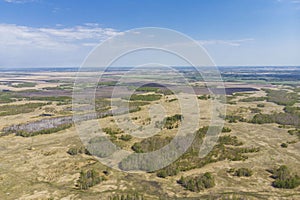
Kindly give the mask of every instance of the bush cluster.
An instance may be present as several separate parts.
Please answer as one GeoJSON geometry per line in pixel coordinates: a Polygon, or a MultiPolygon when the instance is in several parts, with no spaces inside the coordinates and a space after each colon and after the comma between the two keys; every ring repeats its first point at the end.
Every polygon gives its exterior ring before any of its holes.
{"type": "Polygon", "coordinates": [[[49,134],[61,131],[62,130],[68,129],[68,128],[72,127],[73,124],[64,124],[60,125],[54,128],[43,129],[43,130],[33,132],[29,132],[21,130],[16,132],[16,136],[28,137],[37,136],[35,135],[49,134]]]}
{"type": "Polygon", "coordinates": [[[243,176],[245,177],[249,177],[253,175],[253,173],[251,169],[245,168],[240,168],[236,170],[235,169],[234,176],[243,177],[243,176]]]}
{"type": "Polygon", "coordinates": [[[132,139],[132,136],[127,134],[126,135],[122,135],[121,134],[120,139],[124,141],[128,141],[132,139]]]}
{"type": "Polygon", "coordinates": [[[205,189],[214,187],[215,185],[214,177],[213,177],[211,173],[207,172],[198,176],[192,177],[184,177],[182,176],[178,182],[181,185],[188,190],[195,192],[199,192],[205,189]]]}
{"type": "Polygon", "coordinates": [[[178,123],[182,121],[183,117],[183,116],[179,114],[175,114],[174,116],[166,117],[163,122],[164,126],[163,128],[169,129],[178,128],[179,124],[178,123]]]}
{"type": "MultiPolygon", "coordinates": [[[[191,145],[184,154],[180,156],[177,160],[168,166],[162,169],[156,171],[156,175],[163,178],[175,175],[179,173],[177,172],[190,170],[196,168],[202,167],[210,163],[211,163],[228,159],[228,160],[237,161],[245,160],[248,158],[244,153],[254,153],[259,151],[259,148],[236,147],[243,144],[234,136],[223,136],[219,138],[218,143],[214,146],[212,150],[208,155],[203,158],[199,158],[199,150],[202,145],[203,139],[209,128],[210,127],[205,126],[196,131],[195,138],[191,145]]],[[[168,144],[172,138],[164,138],[160,136],[155,136],[144,139],[140,142],[135,143],[132,147],[133,150],[138,153],[144,153],[157,150],[168,144]]],[[[134,160],[130,160],[125,161],[120,165],[122,169],[127,170],[140,169],[138,165],[131,165],[134,160]]],[[[218,131],[223,130],[219,127],[211,127],[212,131],[218,131]]]]}
{"type": "Polygon", "coordinates": [[[238,141],[238,140],[236,136],[225,135],[227,136],[220,136],[219,139],[219,143],[225,145],[240,146],[243,144],[242,142],[238,141]]]}
{"type": "Polygon", "coordinates": [[[91,170],[85,171],[81,171],[80,174],[80,176],[77,182],[77,187],[81,190],[87,190],[87,189],[96,185],[105,180],[105,177],[100,175],[98,172],[93,169],[91,170]]]}
{"type": "Polygon", "coordinates": [[[267,97],[267,101],[272,102],[273,102],[279,105],[290,106],[294,105],[298,100],[298,94],[294,92],[290,92],[285,90],[276,90],[266,89],[267,97]]]}
{"type": "Polygon", "coordinates": [[[198,96],[198,99],[203,100],[207,100],[211,98],[211,96],[209,95],[201,95],[203,96],[198,96]]]}
{"type": "Polygon", "coordinates": [[[290,171],[286,165],[283,165],[278,168],[279,169],[271,170],[272,176],[275,180],[272,184],[274,187],[279,188],[292,189],[298,187],[300,184],[300,177],[296,175],[292,175],[290,171]]]}
{"type": "Polygon", "coordinates": [[[223,133],[226,133],[231,132],[231,129],[228,127],[223,127],[222,130],[223,133]]]}
{"type": "Polygon", "coordinates": [[[109,198],[109,200],[144,200],[144,196],[143,195],[135,194],[124,194],[120,195],[115,195],[109,198]]]}
{"type": "Polygon", "coordinates": [[[90,153],[85,147],[82,146],[78,147],[72,147],[66,152],[71,155],[84,154],[90,155],[90,153]]]}

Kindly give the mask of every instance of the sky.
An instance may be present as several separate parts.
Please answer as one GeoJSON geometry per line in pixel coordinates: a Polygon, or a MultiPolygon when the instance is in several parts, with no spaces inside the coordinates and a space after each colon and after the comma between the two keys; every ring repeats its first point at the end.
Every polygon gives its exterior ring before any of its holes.
{"type": "Polygon", "coordinates": [[[0,0],[0,68],[19,67],[76,67],[80,66],[90,51],[100,43],[111,37],[118,36],[130,29],[146,27],[158,27],[171,29],[182,33],[192,38],[205,48],[217,66],[300,66],[300,0],[169,0],[112,0],[108,1],[96,0],[78,0],[74,1],[66,0],[0,0]]]}

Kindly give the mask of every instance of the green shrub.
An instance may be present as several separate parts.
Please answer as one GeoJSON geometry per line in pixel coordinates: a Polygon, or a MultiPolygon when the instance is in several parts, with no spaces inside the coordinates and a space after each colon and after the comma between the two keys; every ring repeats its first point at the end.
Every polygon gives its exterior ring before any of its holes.
{"type": "Polygon", "coordinates": [[[173,165],[170,165],[162,169],[157,172],[157,176],[161,178],[166,178],[168,176],[173,176],[177,175],[180,171],[178,167],[173,165]]]}
{"type": "Polygon", "coordinates": [[[235,136],[225,135],[227,136],[220,136],[218,140],[219,140],[218,142],[223,145],[229,145],[236,146],[240,146],[244,143],[238,141],[237,137],[235,136]]]}
{"type": "Polygon", "coordinates": [[[144,153],[144,151],[141,144],[139,143],[133,143],[135,144],[131,147],[133,151],[135,151],[137,153],[144,153]]]}
{"type": "Polygon", "coordinates": [[[297,176],[293,177],[291,177],[287,179],[284,180],[278,179],[275,180],[272,185],[277,188],[293,189],[294,188],[298,187],[300,184],[300,178],[297,176]]]}
{"type": "Polygon", "coordinates": [[[278,168],[279,169],[273,170],[271,170],[272,174],[272,178],[276,179],[275,180],[272,184],[274,187],[279,188],[292,189],[298,187],[300,184],[300,177],[296,175],[292,175],[290,171],[287,166],[283,165],[278,168]]]}
{"type": "Polygon", "coordinates": [[[114,195],[110,197],[109,196],[109,200],[144,200],[144,196],[143,195],[135,194],[123,194],[121,195],[114,195]]]}
{"type": "Polygon", "coordinates": [[[72,147],[66,152],[71,155],[84,154],[90,155],[89,151],[84,147],[80,146],[82,147],[72,147]]]}
{"type": "Polygon", "coordinates": [[[105,180],[105,177],[99,175],[99,173],[93,169],[85,172],[86,171],[81,171],[80,174],[80,176],[77,182],[77,187],[82,190],[87,190],[87,189],[96,185],[105,180]]]}
{"type": "Polygon", "coordinates": [[[207,172],[206,173],[198,176],[192,177],[181,177],[178,183],[188,190],[195,192],[199,192],[205,189],[214,187],[215,185],[214,177],[213,177],[211,173],[207,172]]]}
{"type": "Polygon", "coordinates": [[[183,116],[179,114],[175,114],[175,115],[170,117],[166,117],[163,122],[164,126],[164,128],[169,129],[178,128],[178,123],[182,121],[183,117],[183,116]]]}
{"type": "Polygon", "coordinates": [[[101,129],[107,134],[111,136],[116,135],[124,132],[122,130],[118,128],[114,129],[109,127],[101,129]]]}
{"type": "Polygon", "coordinates": [[[252,123],[256,124],[275,123],[283,125],[289,125],[300,126],[300,117],[296,115],[289,113],[275,113],[271,114],[257,114],[249,121],[252,123]]]}
{"type": "Polygon", "coordinates": [[[242,122],[246,121],[245,120],[243,117],[235,115],[228,115],[224,116],[220,116],[229,122],[230,123],[237,123],[238,121],[242,122]]]}
{"type": "Polygon", "coordinates": [[[201,95],[203,96],[198,96],[198,99],[203,100],[207,100],[211,98],[211,96],[209,95],[201,95]]]}
{"type": "Polygon", "coordinates": [[[235,169],[234,175],[239,177],[246,176],[244,177],[248,177],[252,176],[253,173],[251,169],[245,168],[240,168],[236,170],[235,169]]]}
{"type": "Polygon", "coordinates": [[[300,139],[300,129],[296,129],[292,130],[288,130],[288,133],[291,135],[295,135],[299,137],[300,139]]]}
{"type": "Polygon", "coordinates": [[[257,107],[261,108],[265,107],[265,104],[257,104],[257,107]]]}
{"type": "Polygon", "coordinates": [[[252,114],[253,113],[260,113],[261,111],[261,109],[257,108],[249,108],[252,114]]]}
{"type": "Polygon", "coordinates": [[[132,139],[132,136],[130,135],[121,135],[120,139],[124,141],[128,141],[132,139]]]}
{"type": "Polygon", "coordinates": [[[171,102],[177,101],[179,100],[175,98],[173,99],[168,100],[166,101],[170,103],[171,102]]]}
{"type": "Polygon", "coordinates": [[[300,116],[300,107],[292,106],[286,106],[284,109],[285,112],[288,113],[295,115],[296,115],[300,116]]]}
{"type": "Polygon", "coordinates": [[[153,136],[145,139],[140,142],[134,143],[133,147],[132,145],[132,150],[133,150],[137,153],[144,153],[154,151],[159,149],[168,144],[172,139],[171,137],[162,138],[157,136],[153,136]]]}
{"type": "Polygon", "coordinates": [[[288,146],[288,144],[284,143],[282,143],[281,146],[283,148],[287,148],[288,146]]]}
{"type": "Polygon", "coordinates": [[[274,123],[274,120],[272,116],[268,114],[256,114],[251,121],[251,123],[258,124],[270,123],[274,123]]]}
{"type": "Polygon", "coordinates": [[[223,133],[226,133],[231,132],[231,129],[228,127],[223,127],[222,130],[223,133]]]}

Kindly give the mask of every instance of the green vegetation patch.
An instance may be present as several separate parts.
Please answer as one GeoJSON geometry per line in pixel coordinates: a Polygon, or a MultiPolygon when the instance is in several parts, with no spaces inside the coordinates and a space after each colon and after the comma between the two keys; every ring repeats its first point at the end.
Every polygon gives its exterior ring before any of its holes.
{"type": "Polygon", "coordinates": [[[72,155],[84,154],[91,155],[87,149],[83,146],[79,146],[81,147],[71,147],[67,152],[68,154],[74,156],[72,155]]]}
{"type": "Polygon", "coordinates": [[[300,125],[300,117],[297,115],[289,113],[276,113],[272,114],[256,114],[250,121],[250,122],[256,124],[275,123],[283,125],[293,125],[297,127],[299,127],[300,125]]]}
{"type": "Polygon", "coordinates": [[[211,98],[211,96],[209,95],[203,95],[196,97],[200,100],[207,100],[211,98]]]}
{"type": "Polygon", "coordinates": [[[72,97],[68,96],[39,96],[41,97],[35,96],[37,97],[30,97],[27,99],[31,100],[46,101],[56,101],[60,103],[60,105],[70,104],[72,101],[72,97]]]}
{"type": "Polygon", "coordinates": [[[17,114],[33,112],[35,109],[40,108],[43,106],[47,105],[49,104],[43,103],[25,103],[27,104],[11,105],[6,105],[0,106],[0,116],[17,115],[17,114]]]}
{"type": "Polygon", "coordinates": [[[134,143],[133,147],[132,145],[132,150],[136,152],[137,153],[144,153],[154,151],[159,149],[168,144],[173,139],[170,137],[162,138],[158,136],[154,136],[145,139],[140,142],[134,143]]]}
{"type": "Polygon", "coordinates": [[[265,97],[247,97],[249,98],[245,98],[238,100],[241,102],[249,102],[260,101],[264,101],[268,99],[265,97]]]}
{"type": "Polygon", "coordinates": [[[119,139],[124,141],[128,141],[132,139],[132,136],[127,134],[123,135],[121,135],[119,139]]]}
{"type": "Polygon", "coordinates": [[[145,199],[143,195],[137,194],[122,194],[120,195],[114,195],[110,197],[109,196],[109,200],[143,200],[145,199]]]}
{"type": "Polygon", "coordinates": [[[290,106],[295,105],[293,104],[297,103],[298,99],[299,98],[297,93],[293,92],[289,92],[285,90],[276,90],[266,89],[265,92],[267,92],[267,101],[272,102],[273,102],[279,105],[290,106]]]}
{"type": "Polygon", "coordinates": [[[98,86],[116,86],[118,82],[116,81],[106,81],[104,82],[100,82],[99,81],[98,86]]]}
{"type": "Polygon", "coordinates": [[[155,127],[158,128],[165,129],[169,129],[178,128],[180,123],[183,119],[183,116],[179,114],[175,114],[175,115],[164,118],[164,120],[162,121],[156,121],[155,123],[155,127]]]}
{"type": "Polygon", "coordinates": [[[300,138],[300,129],[294,129],[292,130],[288,130],[288,132],[290,135],[294,135],[298,136],[299,140],[300,138]]]}
{"type": "Polygon", "coordinates": [[[114,128],[109,127],[101,129],[107,134],[111,136],[114,135],[116,135],[122,133],[124,132],[120,129],[118,128],[114,128]]]}
{"type": "Polygon", "coordinates": [[[277,169],[273,170],[269,170],[272,174],[272,178],[273,178],[276,180],[272,183],[273,187],[279,188],[292,189],[298,187],[300,184],[300,177],[297,175],[293,175],[290,171],[286,165],[282,165],[277,169]]]}
{"type": "Polygon", "coordinates": [[[265,104],[261,103],[259,104],[257,104],[258,109],[259,108],[261,108],[265,107],[265,104]]]}
{"type": "Polygon", "coordinates": [[[228,115],[224,116],[219,116],[221,117],[230,123],[244,122],[246,121],[242,116],[236,115],[228,115]]]}
{"type": "Polygon", "coordinates": [[[239,146],[243,145],[243,143],[239,141],[238,140],[236,136],[233,136],[228,135],[224,136],[220,136],[219,139],[219,143],[226,145],[239,146]]]}
{"type": "Polygon", "coordinates": [[[205,173],[197,176],[195,176],[181,177],[179,181],[178,179],[178,183],[188,190],[192,191],[193,192],[199,192],[205,189],[214,187],[215,186],[215,182],[214,178],[212,174],[208,172],[205,173]]]}
{"type": "Polygon", "coordinates": [[[287,148],[288,146],[288,144],[286,143],[282,143],[280,146],[283,148],[287,148]]]}
{"type": "Polygon", "coordinates": [[[164,126],[163,126],[164,128],[169,129],[178,128],[179,124],[179,122],[181,122],[183,118],[183,116],[179,114],[175,114],[174,116],[166,117],[163,122],[164,126]]]}
{"type": "Polygon", "coordinates": [[[249,177],[253,175],[253,171],[251,169],[247,168],[238,168],[240,169],[236,169],[232,170],[234,171],[233,175],[235,176],[242,177],[249,177]]]}
{"type": "Polygon", "coordinates": [[[22,98],[22,97],[12,92],[0,92],[0,103],[9,103],[14,102],[18,100],[21,100],[22,98]]]}
{"type": "MultiPolygon", "coordinates": [[[[168,166],[162,169],[156,171],[156,175],[163,178],[169,176],[173,176],[177,174],[181,171],[186,171],[197,168],[200,168],[210,163],[216,162],[228,159],[228,160],[237,161],[245,160],[248,158],[244,153],[252,153],[260,151],[258,148],[247,148],[239,147],[242,143],[238,141],[236,137],[232,136],[226,136],[220,137],[217,143],[213,148],[208,155],[203,158],[199,158],[199,151],[206,133],[208,130],[207,126],[199,129],[196,133],[195,138],[192,144],[183,155],[182,155],[174,162],[168,166]]],[[[145,139],[140,142],[135,143],[131,148],[137,153],[144,153],[157,150],[168,144],[172,138],[157,136],[153,136],[145,139]]],[[[132,165],[131,163],[132,159],[128,158],[128,160],[124,160],[120,165],[120,168],[126,170],[140,169],[145,170],[144,168],[145,166],[132,165]]],[[[219,127],[211,127],[212,131],[216,131],[220,132],[222,129],[219,127]]]]}
{"type": "Polygon", "coordinates": [[[223,133],[228,133],[232,131],[229,127],[223,127],[222,130],[223,133]]]}
{"type": "Polygon", "coordinates": [[[82,171],[80,172],[80,176],[78,180],[77,181],[77,185],[78,189],[83,190],[87,190],[87,189],[96,185],[106,180],[107,179],[103,176],[100,176],[99,172],[95,171],[97,170],[91,169],[93,170],[82,171]]]}
{"type": "Polygon", "coordinates": [[[156,101],[161,99],[161,95],[159,94],[152,94],[142,95],[134,94],[128,99],[131,101],[156,101]]]}

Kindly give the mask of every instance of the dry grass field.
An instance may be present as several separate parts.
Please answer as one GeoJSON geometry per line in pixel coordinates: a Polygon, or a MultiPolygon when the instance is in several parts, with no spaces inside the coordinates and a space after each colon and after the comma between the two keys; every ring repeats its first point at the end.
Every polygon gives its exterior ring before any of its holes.
{"type": "MultiPolygon", "coordinates": [[[[220,148],[236,149],[241,148],[247,149],[255,148],[259,151],[242,153],[247,157],[236,161],[228,158],[208,162],[201,166],[186,170],[179,170],[176,174],[163,177],[158,177],[156,172],[146,173],[128,173],[109,168],[88,153],[76,150],[84,147],[76,129],[74,125],[65,129],[53,130],[30,137],[24,137],[11,133],[5,133],[5,128],[15,125],[35,122],[39,120],[72,116],[72,103],[66,100],[40,99],[33,99],[19,94],[27,90],[33,90],[42,94],[52,88],[69,92],[76,73],[59,72],[51,73],[43,72],[19,76],[4,75],[0,80],[0,89],[2,95],[12,94],[17,95],[16,101],[2,102],[0,106],[14,106],[29,103],[47,103],[26,113],[21,112],[17,114],[0,116],[0,164],[0,199],[9,200],[17,199],[24,200],[93,199],[116,199],[122,195],[138,196],[134,199],[279,199],[300,199],[300,186],[292,189],[277,188],[272,185],[274,181],[269,171],[285,164],[293,175],[300,174],[300,136],[296,134],[291,134],[287,131],[299,128],[289,124],[269,123],[250,123],[256,114],[274,115],[285,111],[286,106],[272,102],[267,99],[254,100],[261,97],[266,98],[270,94],[264,89],[280,90],[285,89],[280,86],[236,83],[226,83],[226,87],[250,87],[259,90],[228,95],[227,102],[227,116],[238,116],[242,118],[233,122],[226,118],[224,126],[232,131],[220,133],[220,136],[235,136],[241,145],[222,144],[220,148]],[[185,188],[177,182],[182,177],[194,176],[210,172],[214,178],[214,186],[197,192],[185,188]],[[95,170],[102,180],[85,189],[81,189],[78,185],[81,173],[90,170],[95,170]],[[249,168],[254,173],[249,177],[234,176],[229,169],[249,168]],[[33,82],[37,84],[33,87],[12,87],[20,82],[33,82]],[[252,98],[251,102],[242,100],[247,98],[252,98]],[[69,153],[71,148],[75,149],[75,153],[69,153]],[[282,143],[288,144],[287,148],[282,147],[282,143]],[[56,82],[57,78],[65,82],[56,82]]],[[[159,100],[150,101],[140,106],[138,110],[127,115],[109,116],[84,122],[86,133],[95,129],[89,125],[91,121],[98,123],[100,127],[110,131],[98,131],[107,136],[121,148],[130,152],[134,152],[134,144],[141,144],[146,139],[137,137],[125,138],[136,130],[146,131],[147,127],[151,127],[158,132],[150,137],[159,137],[162,141],[167,137],[173,138],[181,126],[180,121],[172,121],[171,128],[164,128],[154,129],[155,124],[164,120],[166,115],[170,117],[181,113],[180,104],[175,94],[161,96],[159,100]],[[132,122],[132,126],[126,127],[128,120],[132,122]],[[117,129],[124,126],[121,132],[117,129]]],[[[199,128],[209,125],[211,118],[212,104],[210,99],[197,99],[200,110],[199,121],[199,128]]],[[[293,105],[293,109],[299,108],[299,101],[293,105]]],[[[204,83],[200,82],[194,85],[199,88],[204,83]]],[[[141,95],[147,95],[156,93],[152,91],[141,95]]],[[[114,101],[126,101],[121,98],[114,101]]],[[[191,94],[181,94],[187,96],[191,94]]]]}

